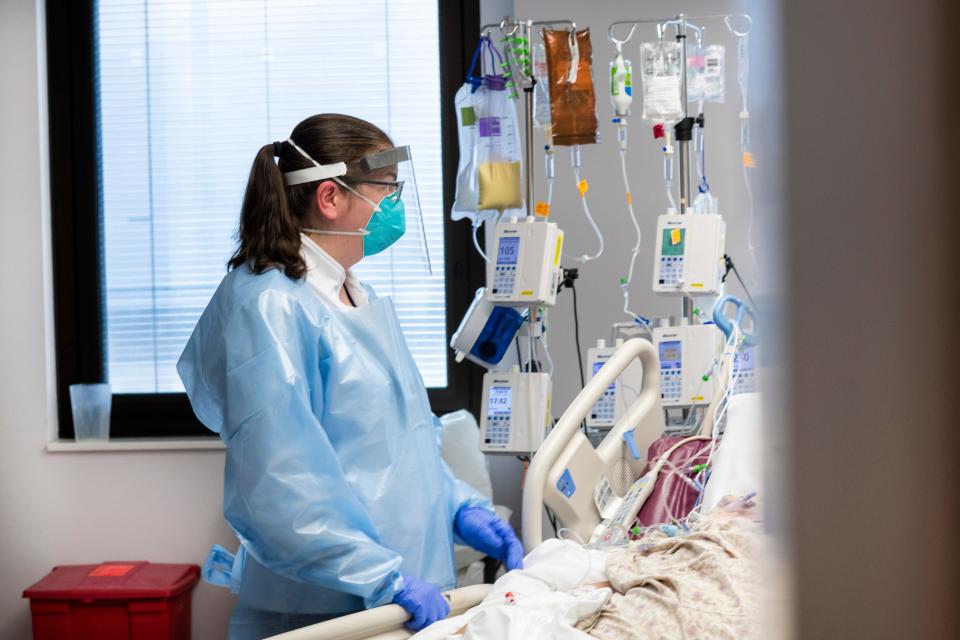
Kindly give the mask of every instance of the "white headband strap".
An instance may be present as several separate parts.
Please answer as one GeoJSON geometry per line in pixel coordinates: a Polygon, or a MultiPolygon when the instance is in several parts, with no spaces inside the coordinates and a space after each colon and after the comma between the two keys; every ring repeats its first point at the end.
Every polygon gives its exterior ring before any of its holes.
{"type": "Polygon", "coordinates": [[[303,169],[286,172],[284,174],[285,184],[289,186],[327,179],[343,176],[347,173],[347,168],[346,163],[342,162],[326,165],[322,165],[315,160],[295,143],[290,137],[286,141],[291,144],[302,156],[312,162],[315,166],[303,169]]]}

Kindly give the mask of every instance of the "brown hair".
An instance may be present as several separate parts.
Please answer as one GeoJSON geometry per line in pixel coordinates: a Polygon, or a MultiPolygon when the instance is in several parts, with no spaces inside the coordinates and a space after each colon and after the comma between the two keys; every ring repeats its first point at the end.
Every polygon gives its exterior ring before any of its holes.
{"type": "MultiPolygon", "coordinates": [[[[280,268],[289,278],[298,279],[304,276],[306,268],[300,253],[302,220],[315,206],[316,181],[286,187],[282,173],[312,166],[292,145],[285,141],[266,145],[259,150],[253,162],[243,200],[238,231],[239,247],[228,262],[229,270],[246,264],[255,273],[260,274],[270,268],[280,268]]],[[[295,143],[320,164],[347,162],[347,177],[353,177],[360,173],[359,160],[369,154],[392,145],[390,138],[379,128],[363,120],[342,114],[319,114],[306,119],[296,126],[290,136],[295,143]]]]}

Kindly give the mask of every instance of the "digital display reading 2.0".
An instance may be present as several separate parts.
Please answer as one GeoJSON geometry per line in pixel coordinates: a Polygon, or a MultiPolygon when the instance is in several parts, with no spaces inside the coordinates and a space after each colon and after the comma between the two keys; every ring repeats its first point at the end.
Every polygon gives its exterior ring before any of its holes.
{"type": "Polygon", "coordinates": [[[512,387],[491,387],[489,391],[488,404],[488,415],[508,415],[511,413],[512,397],[512,387]]]}
{"type": "Polygon", "coordinates": [[[497,264],[502,265],[513,265],[517,263],[518,258],[520,238],[516,235],[511,237],[501,237],[498,249],[497,264]]]}
{"type": "Polygon", "coordinates": [[[660,343],[659,348],[659,356],[661,369],[666,369],[681,368],[681,341],[669,341],[660,343]]]}
{"type": "Polygon", "coordinates": [[[734,354],[734,360],[733,369],[734,373],[743,373],[752,372],[755,367],[753,347],[744,347],[742,351],[736,351],[734,354]]]}

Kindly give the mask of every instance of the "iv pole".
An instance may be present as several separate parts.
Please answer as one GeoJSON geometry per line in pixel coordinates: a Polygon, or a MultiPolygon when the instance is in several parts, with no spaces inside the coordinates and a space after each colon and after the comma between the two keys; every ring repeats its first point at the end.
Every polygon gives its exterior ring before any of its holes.
{"type": "MultiPolygon", "coordinates": [[[[676,39],[681,49],[682,70],[680,84],[682,111],[682,119],[674,126],[675,138],[678,144],[678,159],[680,166],[680,175],[679,188],[680,192],[679,207],[679,215],[688,214],[691,200],[690,189],[690,143],[692,139],[693,128],[698,119],[689,115],[686,63],[687,59],[687,28],[699,29],[689,23],[690,17],[681,13],[670,19],[622,20],[611,23],[608,29],[608,36],[611,42],[617,42],[613,35],[614,27],[620,25],[630,25],[631,29],[625,40],[621,41],[621,45],[630,40],[639,24],[656,24],[662,28],[673,26],[676,31],[676,39]]],[[[744,18],[752,24],[751,16],[744,14],[731,14],[694,17],[695,20],[722,18],[730,31],[736,34],[729,22],[729,18],[744,18]]],[[[685,295],[682,300],[682,317],[692,324],[694,316],[694,309],[692,299],[685,295]]]]}

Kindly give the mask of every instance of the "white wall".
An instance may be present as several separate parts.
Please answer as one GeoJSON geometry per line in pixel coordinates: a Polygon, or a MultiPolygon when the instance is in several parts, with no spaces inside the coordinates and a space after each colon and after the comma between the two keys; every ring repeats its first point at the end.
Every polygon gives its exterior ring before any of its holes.
{"type": "MultiPolygon", "coordinates": [[[[28,606],[20,592],[58,564],[93,563],[113,559],[143,559],[160,562],[201,562],[212,543],[235,544],[221,516],[223,452],[46,453],[44,447],[56,427],[55,401],[50,392],[53,377],[50,293],[48,202],[45,162],[47,139],[45,113],[44,44],[42,40],[42,3],[35,0],[4,0],[0,5],[0,81],[0,136],[5,150],[0,156],[0,309],[0,593],[0,638],[29,638],[31,633],[28,606]]],[[[226,590],[200,584],[194,596],[194,638],[224,638],[232,598],[226,590]]]]}

